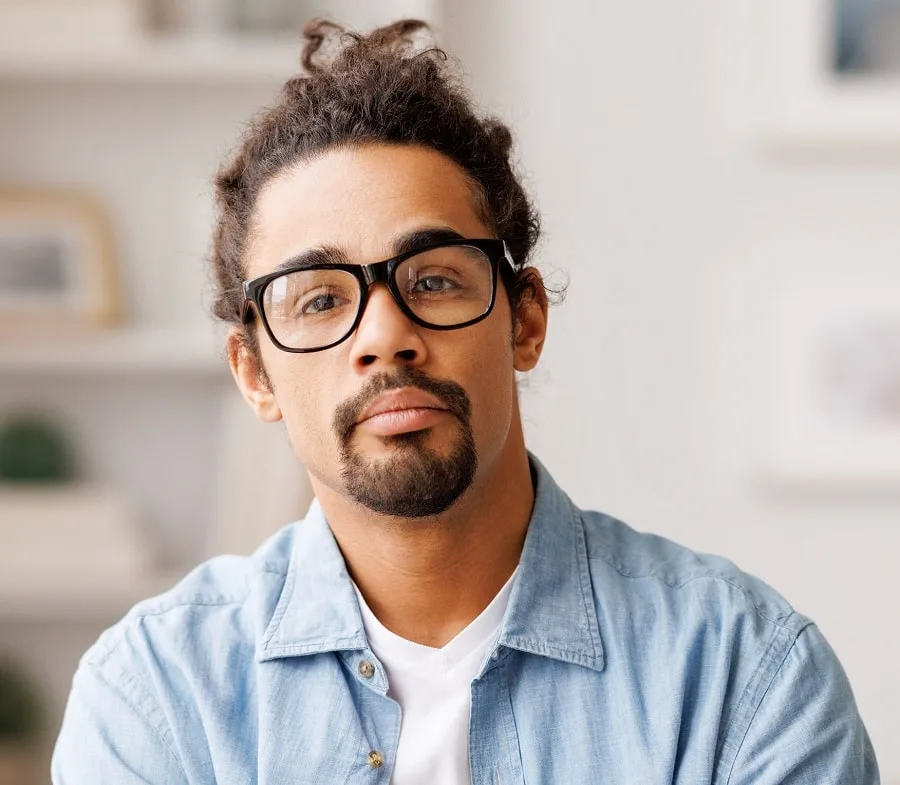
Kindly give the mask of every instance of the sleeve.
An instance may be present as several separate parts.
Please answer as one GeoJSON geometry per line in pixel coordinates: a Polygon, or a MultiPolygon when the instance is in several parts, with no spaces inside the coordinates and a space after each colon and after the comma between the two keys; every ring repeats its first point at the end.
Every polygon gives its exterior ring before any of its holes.
{"type": "Polygon", "coordinates": [[[147,699],[141,700],[127,682],[111,684],[96,666],[83,662],[76,673],[51,764],[52,785],[188,785],[188,780],[168,736],[159,725],[160,713],[147,699]]]}
{"type": "Polygon", "coordinates": [[[808,625],[798,636],[768,688],[739,748],[727,785],[878,785],[880,780],[873,748],[858,712],[848,680],[834,652],[815,625],[808,625]]]}

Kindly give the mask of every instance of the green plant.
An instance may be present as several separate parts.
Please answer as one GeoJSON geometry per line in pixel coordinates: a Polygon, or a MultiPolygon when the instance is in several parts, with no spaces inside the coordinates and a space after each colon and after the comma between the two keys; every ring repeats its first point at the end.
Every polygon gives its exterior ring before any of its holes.
{"type": "Polygon", "coordinates": [[[0,426],[0,478],[14,482],[56,482],[66,479],[69,474],[70,461],[66,439],[62,428],[47,418],[22,414],[11,418],[0,426]]]}
{"type": "Polygon", "coordinates": [[[0,657],[0,743],[33,741],[40,733],[42,724],[42,703],[37,690],[20,667],[8,659],[0,657]]]}

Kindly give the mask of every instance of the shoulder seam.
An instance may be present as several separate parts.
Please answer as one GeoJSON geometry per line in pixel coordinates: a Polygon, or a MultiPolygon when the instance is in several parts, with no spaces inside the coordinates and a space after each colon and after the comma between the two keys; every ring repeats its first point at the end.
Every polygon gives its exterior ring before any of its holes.
{"type": "Polygon", "coordinates": [[[678,583],[669,581],[656,573],[650,572],[642,574],[635,574],[627,572],[617,564],[601,554],[589,554],[587,559],[601,561],[609,566],[623,578],[637,580],[652,579],[674,590],[680,590],[689,584],[699,580],[711,580],[726,584],[740,593],[745,597],[758,615],[764,620],[783,628],[787,628],[785,621],[797,613],[794,609],[789,607],[784,614],[773,617],[765,613],[746,588],[722,575],[714,572],[708,572],[692,576],[678,583]]]}
{"type": "Polygon", "coordinates": [[[83,657],[83,661],[92,667],[99,668],[117,651],[124,641],[123,629],[133,624],[139,624],[146,619],[156,618],[177,610],[190,607],[224,607],[230,605],[239,605],[245,601],[246,597],[238,599],[213,601],[189,601],[177,602],[160,609],[141,612],[134,609],[109,631],[114,634],[114,639],[107,645],[95,652],[94,647],[88,650],[83,657]]]}
{"type": "Polygon", "coordinates": [[[155,610],[149,610],[145,612],[134,611],[134,617],[138,619],[152,618],[163,615],[171,611],[189,607],[212,607],[242,604],[247,599],[247,595],[242,597],[232,599],[226,598],[222,598],[214,600],[191,600],[177,601],[167,605],[166,607],[155,610]]]}
{"type": "MultiPolygon", "coordinates": [[[[252,592],[248,582],[248,590],[240,596],[223,596],[216,598],[179,599],[174,598],[162,608],[145,610],[133,610],[133,617],[139,619],[160,616],[177,609],[189,607],[211,607],[233,605],[238,605],[246,601],[252,592]]],[[[286,573],[267,564],[260,566],[259,572],[286,578],[286,573]]]]}
{"type": "MultiPolygon", "coordinates": [[[[254,590],[248,580],[245,592],[239,596],[202,597],[190,598],[169,597],[154,607],[152,599],[144,601],[135,606],[115,625],[109,631],[113,638],[98,648],[93,647],[85,653],[84,660],[96,666],[100,666],[113,655],[122,643],[124,638],[124,632],[130,625],[139,625],[143,620],[161,617],[177,610],[191,608],[210,608],[240,605],[246,602],[254,590]],[[140,606],[149,605],[146,609],[140,606]]],[[[265,574],[286,578],[286,574],[269,564],[263,564],[256,575],[265,574]]]]}

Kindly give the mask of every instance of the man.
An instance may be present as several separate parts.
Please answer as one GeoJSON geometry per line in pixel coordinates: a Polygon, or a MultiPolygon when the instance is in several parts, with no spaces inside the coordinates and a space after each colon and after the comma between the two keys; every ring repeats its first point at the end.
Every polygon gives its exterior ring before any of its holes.
{"type": "Polygon", "coordinates": [[[167,594],[139,605],[87,653],[76,675],[52,770],[56,785],[99,783],[461,783],[867,785],[879,782],[874,755],[842,669],[817,628],[770,589],[722,559],[700,555],[574,506],[524,444],[514,375],[536,367],[545,339],[548,300],[539,272],[526,264],[538,235],[538,220],[510,165],[511,135],[501,123],[476,116],[438,51],[416,50],[420,23],[402,22],[361,38],[320,22],[306,29],[305,74],[287,83],[279,102],[251,126],[234,160],[217,177],[219,212],[213,257],[218,288],[217,315],[232,322],[227,351],[237,385],[260,420],[283,423],[318,497],[305,520],[282,531],[249,558],[224,557],[203,565],[167,594]]]}

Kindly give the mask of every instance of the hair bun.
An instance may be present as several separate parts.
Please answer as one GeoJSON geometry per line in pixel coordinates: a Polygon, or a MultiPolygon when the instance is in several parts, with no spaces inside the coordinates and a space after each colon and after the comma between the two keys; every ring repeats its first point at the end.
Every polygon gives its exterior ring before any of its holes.
{"type": "Polygon", "coordinates": [[[427,22],[414,19],[403,19],[376,29],[364,36],[330,20],[318,18],[307,23],[302,31],[305,42],[301,57],[303,68],[308,73],[319,73],[326,70],[341,70],[343,64],[362,56],[370,58],[379,52],[393,54],[407,54],[411,56],[435,47],[433,32],[427,22]]]}

